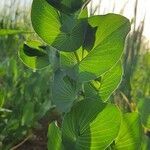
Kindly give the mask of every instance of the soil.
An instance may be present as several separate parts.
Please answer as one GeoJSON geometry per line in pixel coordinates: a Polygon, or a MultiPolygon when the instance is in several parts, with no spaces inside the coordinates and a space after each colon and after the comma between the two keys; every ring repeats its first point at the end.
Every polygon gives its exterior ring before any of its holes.
{"type": "Polygon", "coordinates": [[[16,149],[14,150],[47,150],[47,133],[49,124],[53,121],[57,121],[59,125],[61,121],[60,116],[55,110],[54,111],[49,114],[51,115],[47,115],[39,121],[40,125],[41,123],[42,129],[33,129],[33,134],[35,138],[32,138],[32,140],[28,140],[16,149]]]}
{"type": "Polygon", "coordinates": [[[47,150],[47,134],[48,124],[50,123],[46,124],[45,124],[42,129],[34,129],[33,132],[34,138],[33,138],[29,140],[28,140],[24,143],[17,149],[15,150],[47,150]]]}

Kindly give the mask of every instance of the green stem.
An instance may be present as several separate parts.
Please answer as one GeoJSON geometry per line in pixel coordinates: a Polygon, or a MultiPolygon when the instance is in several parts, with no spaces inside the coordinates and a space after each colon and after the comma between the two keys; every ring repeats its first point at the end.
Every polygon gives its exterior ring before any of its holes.
{"type": "Polygon", "coordinates": [[[91,82],[89,83],[94,90],[98,92],[99,91],[91,82]]]}
{"type": "Polygon", "coordinates": [[[80,62],[79,56],[78,56],[77,52],[74,52],[74,54],[78,63],[80,62]]]}
{"type": "Polygon", "coordinates": [[[82,60],[84,57],[84,49],[82,49],[82,60]]]}

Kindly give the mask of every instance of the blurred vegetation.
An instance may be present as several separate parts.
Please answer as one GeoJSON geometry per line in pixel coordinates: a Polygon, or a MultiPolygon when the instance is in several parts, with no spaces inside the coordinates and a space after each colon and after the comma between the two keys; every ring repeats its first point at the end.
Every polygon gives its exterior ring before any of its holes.
{"type": "MultiPolygon", "coordinates": [[[[49,77],[51,73],[50,67],[40,71],[33,71],[25,67],[19,59],[17,54],[23,43],[26,39],[31,39],[30,35],[16,34],[18,35],[12,35],[4,36],[0,37],[0,149],[9,149],[19,141],[32,134],[31,128],[42,128],[40,124],[36,121],[41,119],[50,108],[51,104],[49,98],[49,77]]],[[[31,30],[30,20],[29,13],[29,8],[20,9],[20,1],[11,1],[10,8],[7,3],[5,4],[0,17],[0,29],[14,29],[31,30]]]]}
{"type": "MultiPolygon", "coordinates": [[[[35,128],[42,128],[42,125],[38,121],[51,109],[49,86],[50,82],[49,78],[51,73],[51,69],[49,67],[45,69],[38,71],[33,71],[25,67],[19,59],[17,55],[18,51],[26,39],[36,38],[36,35],[27,35],[20,34],[16,35],[12,35],[0,37],[0,149],[5,150],[9,149],[24,139],[28,136],[32,134],[32,130],[35,128]]],[[[124,73],[123,80],[119,88],[116,92],[112,98],[124,111],[137,111],[137,110],[141,113],[142,119],[145,125],[145,132],[148,136],[150,127],[150,113],[147,107],[150,102],[150,52],[145,39],[142,35],[144,26],[144,17],[138,28],[136,28],[137,8],[137,1],[136,1],[134,13],[135,15],[132,22],[133,30],[129,35],[126,42],[126,46],[123,57],[124,73]]],[[[21,29],[29,31],[32,31],[30,20],[30,7],[25,7],[21,8],[20,5],[27,6],[25,0],[22,5],[20,0],[12,0],[10,6],[6,2],[0,13],[0,23],[0,29],[6,28],[9,29],[21,29]]],[[[94,14],[98,9],[98,13],[100,8],[100,3],[94,10],[91,2],[90,7],[90,15],[94,14]]],[[[144,150],[147,150],[149,144],[145,144],[144,150]]],[[[123,9],[119,12],[123,14],[123,9]]],[[[149,139],[145,138],[149,141],[149,139]]]]}

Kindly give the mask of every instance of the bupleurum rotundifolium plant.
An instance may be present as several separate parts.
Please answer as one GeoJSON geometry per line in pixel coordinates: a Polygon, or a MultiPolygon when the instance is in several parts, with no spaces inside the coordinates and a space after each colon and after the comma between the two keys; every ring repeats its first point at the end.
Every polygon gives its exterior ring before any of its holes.
{"type": "Polygon", "coordinates": [[[41,69],[50,66],[51,68],[51,83],[50,87],[51,95],[51,102],[59,114],[62,120],[59,125],[53,122],[49,125],[48,134],[48,150],[102,150],[106,149],[129,150],[139,150],[141,137],[140,136],[141,129],[139,117],[137,113],[122,114],[116,105],[112,103],[109,99],[111,95],[116,89],[121,81],[123,72],[121,61],[121,56],[123,52],[125,40],[127,35],[130,30],[130,24],[128,19],[118,14],[112,14],[89,16],[87,6],[88,0],[33,0],[31,15],[31,19],[34,30],[41,39],[40,41],[29,41],[25,42],[24,46],[19,52],[19,56],[25,65],[35,70],[41,69]]]}

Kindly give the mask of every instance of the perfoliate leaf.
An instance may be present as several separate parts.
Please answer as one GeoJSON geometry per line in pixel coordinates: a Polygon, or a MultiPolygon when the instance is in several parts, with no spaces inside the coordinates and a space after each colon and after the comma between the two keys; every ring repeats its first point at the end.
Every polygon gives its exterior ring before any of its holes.
{"type": "Polygon", "coordinates": [[[120,112],[116,106],[115,105],[103,103],[99,101],[93,99],[87,100],[88,99],[81,101],[74,105],[71,111],[65,115],[62,125],[62,138],[64,146],[65,149],[84,150],[102,150],[108,147],[117,136],[119,131],[119,127],[121,122],[121,116],[120,112]]]}
{"type": "Polygon", "coordinates": [[[46,47],[44,47],[42,48],[42,44],[40,42],[36,41],[29,41],[31,42],[26,42],[24,45],[24,47],[20,49],[18,53],[19,57],[25,65],[29,67],[29,68],[36,69],[40,69],[44,68],[49,65],[50,65],[49,59],[49,55],[48,55],[46,50],[44,49],[42,49],[46,47]]]}
{"type": "Polygon", "coordinates": [[[49,125],[48,132],[48,150],[62,150],[62,140],[61,135],[62,137],[61,130],[56,126],[55,122],[53,122],[49,125]]]}
{"type": "Polygon", "coordinates": [[[141,125],[140,118],[138,114],[139,113],[129,113],[124,115],[123,116],[123,117],[119,133],[117,139],[115,140],[115,144],[114,149],[121,150],[141,150],[142,131],[141,125]]]}
{"type": "Polygon", "coordinates": [[[52,90],[53,99],[52,100],[53,104],[55,104],[58,110],[63,111],[61,112],[65,112],[69,110],[73,104],[73,103],[76,99],[77,97],[76,86],[72,80],[67,76],[66,76],[65,72],[63,72],[59,70],[57,71],[56,72],[54,76],[54,80],[52,90]]]}
{"type": "Polygon", "coordinates": [[[80,63],[76,65],[76,69],[78,73],[79,79],[79,80],[83,82],[88,81],[95,79],[100,76],[114,66],[115,64],[120,58],[122,54],[126,37],[130,29],[130,25],[129,20],[124,17],[120,15],[112,14],[106,14],[108,15],[97,16],[93,16],[87,19],[89,24],[93,29],[96,28],[95,41],[92,49],[89,53],[80,63]]]}
{"type": "Polygon", "coordinates": [[[115,66],[114,66],[107,72],[99,78],[90,82],[86,83],[84,83],[85,95],[87,97],[92,97],[103,101],[107,101],[111,95],[117,88],[121,81],[122,77],[122,68],[120,60],[115,66]]]}
{"type": "Polygon", "coordinates": [[[33,0],[31,15],[32,24],[34,29],[39,36],[48,44],[49,44],[57,49],[61,51],[74,51],[81,47],[82,44],[84,39],[84,34],[86,25],[86,21],[84,20],[75,20],[70,17],[69,16],[65,18],[71,18],[71,19],[64,20],[63,16],[61,16],[55,8],[47,3],[46,0],[33,0]],[[69,24],[68,25],[68,20],[69,20],[69,24]],[[68,32],[68,28],[69,26],[69,30],[68,32]],[[66,25],[67,22],[67,27],[66,25]]]}

